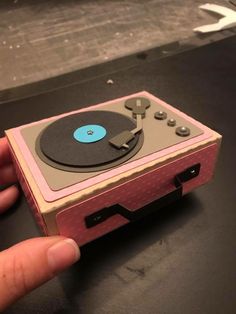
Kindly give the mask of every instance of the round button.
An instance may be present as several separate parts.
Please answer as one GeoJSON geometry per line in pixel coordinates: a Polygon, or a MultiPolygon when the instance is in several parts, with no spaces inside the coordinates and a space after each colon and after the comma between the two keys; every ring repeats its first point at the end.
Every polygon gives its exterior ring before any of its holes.
{"type": "Polygon", "coordinates": [[[183,137],[191,135],[190,134],[190,129],[188,127],[180,126],[181,127],[177,127],[176,130],[176,134],[183,137]]]}
{"type": "Polygon", "coordinates": [[[106,136],[107,131],[106,130],[103,126],[99,125],[85,125],[83,126],[78,128],[74,131],[73,135],[74,139],[81,143],[93,143],[98,141],[102,139],[106,136]]]}
{"type": "Polygon", "coordinates": [[[154,115],[155,118],[159,120],[165,120],[167,117],[167,113],[163,111],[157,111],[154,115]]]}
{"type": "Polygon", "coordinates": [[[173,127],[176,125],[176,120],[172,118],[167,121],[167,125],[173,127]]]}

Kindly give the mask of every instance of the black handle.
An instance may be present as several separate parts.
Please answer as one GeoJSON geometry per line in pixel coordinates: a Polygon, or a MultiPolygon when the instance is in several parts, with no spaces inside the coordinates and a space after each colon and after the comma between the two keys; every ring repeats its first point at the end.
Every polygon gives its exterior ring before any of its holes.
{"type": "Polygon", "coordinates": [[[130,221],[134,221],[139,219],[173,202],[178,200],[182,198],[183,192],[183,187],[182,183],[183,183],[198,176],[200,171],[200,165],[199,163],[186,169],[182,172],[176,175],[173,182],[176,188],[176,189],[164,196],[153,202],[152,203],[153,207],[149,204],[145,206],[140,209],[133,211],[127,209],[118,204],[112,205],[114,206],[104,208],[90,215],[85,217],[86,228],[91,228],[103,222],[115,214],[119,214],[124,217],[130,221]]]}

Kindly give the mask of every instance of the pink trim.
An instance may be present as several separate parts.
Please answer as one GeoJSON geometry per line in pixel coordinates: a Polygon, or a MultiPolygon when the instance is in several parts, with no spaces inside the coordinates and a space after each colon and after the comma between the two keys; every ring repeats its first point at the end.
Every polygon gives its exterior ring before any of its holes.
{"type": "Polygon", "coordinates": [[[21,150],[33,176],[37,179],[37,184],[45,200],[51,202],[87,188],[91,186],[130,170],[172,153],[176,151],[205,140],[211,136],[211,130],[197,121],[176,109],[159,99],[146,92],[142,92],[120,98],[87,108],[82,109],[63,114],[25,125],[12,130],[13,135],[21,150]],[[86,111],[92,110],[111,103],[115,103],[119,101],[122,101],[130,97],[134,97],[137,96],[146,96],[153,100],[158,102],[163,106],[176,113],[195,125],[204,131],[205,133],[189,140],[165,149],[159,152],[150,155],[108,171],[90,179],[58,191],[52,191],[48,185],[24,140],[20,132],[23,128],[40,123],[50,121],[76,113],[86,111]]]}

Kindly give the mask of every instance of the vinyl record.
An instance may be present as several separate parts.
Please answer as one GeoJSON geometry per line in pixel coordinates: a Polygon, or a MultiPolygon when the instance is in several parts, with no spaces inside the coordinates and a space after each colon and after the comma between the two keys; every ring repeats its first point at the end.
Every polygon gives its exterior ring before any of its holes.
{"type": "Polygon", "coordinates": [[[128,144],[129,148],[122,148],[118,149],[110,144],[109,140],[123,131],[132,130],[136,128],[136,121],[124,115],[118,113],[107,111],[87,111],[67,116],[57,120],[44,129],[38,139],[37,150],[39,151],[38,155],[43,161],[48,160],[48,163],[60,169],[73,167],[72,171],[77,168],[93,170],[90,169],[96,168],[96,170],[107,168],[115,164],[119,164],[119,160],[125,161],[134,155],[141,147],[143,140],[143,134],[138,133],[128,144]]]}

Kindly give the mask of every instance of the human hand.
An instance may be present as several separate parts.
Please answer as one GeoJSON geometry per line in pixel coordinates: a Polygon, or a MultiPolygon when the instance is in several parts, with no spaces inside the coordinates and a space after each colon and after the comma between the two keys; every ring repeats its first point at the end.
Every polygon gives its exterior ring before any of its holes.
{"type": "MultiPolygon", "coordinates": [[[[12,163],[11,162],[10,153],[8,147],[7,139],[5,138],[0,138],[0,186],[5,185],[12,184],[16,182],[17,180],[12,163]]],[[[18,197],[19,193],[19,192],[18,188],[14,185],[13,185],[8,188],[2,191],[0,191],[0,213],[4,212],[7,209],[13,205],[18,197]]]]}
{"type": "MultiPolygon", "coordinates": [[[[30,239],[22,242],[10,248],[0,252],[0,312],[18,299],[45,282],[52,278],[60,272],[68,267],[78,260],[80,256],[80,252],[78,246],[73,240],[60,236],[55,236],[51,237],[46,237],[30,239]]],[[[10,154],[6,138],[0,138],[0,186],[16,182],[16,176],[13,167],[11,163],[10,154]]],[[[19,194],[17,187],[13,185],[0,192],[0,214],[8,209],[16,200],[19,194]]]]}

